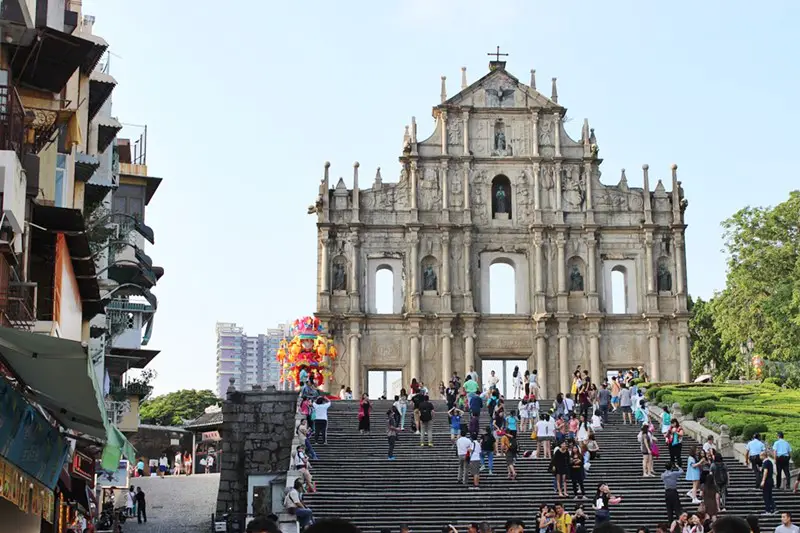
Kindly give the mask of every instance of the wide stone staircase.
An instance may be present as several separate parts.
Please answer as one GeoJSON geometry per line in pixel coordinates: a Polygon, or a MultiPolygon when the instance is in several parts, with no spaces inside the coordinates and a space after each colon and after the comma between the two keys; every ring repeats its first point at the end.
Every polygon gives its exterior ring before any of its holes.
{"type": "MultiPolygon", "coordinates": [[[[458,458],[450,440],[445,404],[441,401],[434,402],[437,411],[434,422],[434,447],[420,447],[419,436],[409,431],[413,415],[409,412],[406,418],[406,428],[395,448],[396,461],[387,461],[386,412],[391,406],[390,401],[373,401],[371,435],[358,434],[357,402],[336,401],[329,411],[328,444],[315,446],[319,459],[312,462],[312,472],[319,492],[304,497],[317,518],[339,517],[351,520],[365,532],[376,532],[385,527],[397,533],[400,524],[409,524],[415,533],[438,533],[445,524],[454,524],[461,532],[469,523],[487,521],[497,529],[509,518],[520,518],[533,530],[540,504],[562,501],[570,514],[581,503],[589,516],[588,527],[593,527],[592,495],[600,481],[608,483],[613,494],[622,497],[623,501],[611,509],[611,520],[631,531],[640,526],[648,526],[652,532],[658,523],[666,520],[663,485],[659,477],[668,459],[668,453],[660,439],[661,458],[655,462],[657,478],[643,478],[636,426],[623,425],[619,413],[610,415],[609,424],[596,434],[601,449],[599,458],[593,461],[585,482],[588,500],[556,499],[547,460],[520,457],[517,462],[518,480],[508,481],[504,457],[494,457],[495,476],[481,475],[481,490],[470,490],[457,483],[458,458]]],[[[761,492],[753,489],[754,479],[751,471],[736,461],[727,460],[731,483],[728,493],[728,512],[738,515],[759,514],[764,510],[761,492]]],[[[800,517],[800,497],[789,492],[775,490],[777,510],[790,510],[800,517]]],[[[691,483],[683,481],[678,486],[685,511],[697,510],[686,495],[691,483]]],[[[762,531],[771,530],[780,523],[780,515],[760,516],[762,531]]],[[[532,450],[536,447],[529,435],[519,435],[521,451],[532,450]]],[[[696,442],[686,438],[683,447],[685,457],[696,442]]],[[[485,409],[480,420],[483,428],[488,424],[485,409]]]]}

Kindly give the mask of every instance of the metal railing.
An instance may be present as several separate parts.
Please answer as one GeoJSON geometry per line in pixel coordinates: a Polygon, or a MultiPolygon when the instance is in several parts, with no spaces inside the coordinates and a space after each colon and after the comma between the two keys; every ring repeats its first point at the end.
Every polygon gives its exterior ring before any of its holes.
{"type": "Polygon", "coordinates": [[[11,283],[5,292],[0,292],[0,318],[4,326],[30,331],[35,326],[36,318],[36,309],[37,287],[37,283],[11,283]]]}
{"type": "Polygon", "coordinates": [[[0,85],[0,149],[5,150],[12,150],[16,152],[20,160],[23,161],[25,138],[25,111],[15,87],[8,85],[0,85]]]}

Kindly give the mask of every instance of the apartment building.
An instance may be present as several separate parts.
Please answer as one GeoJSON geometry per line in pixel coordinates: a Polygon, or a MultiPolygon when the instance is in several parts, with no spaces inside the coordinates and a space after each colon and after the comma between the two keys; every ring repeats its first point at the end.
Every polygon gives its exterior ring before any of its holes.
{"type": "Polygon", "coordinates": [[[0,407],[0,416],[12,433],[0,432],[0,467],[23,480],[20,486],[32,489],[0,494],[0,532],[30,533],[44,529],[62,531],[80,510],[74,503],[94,484],[95,461],[102,457],[102,467],[116,469],[122,456],[133,460],[135,452],[119,428],[128,416],[130,428],[138,424],[138,400],[149,392],[145,384],[123,378],[129,369],[142,368],[159,352],[145,349],[151,334],[157,301],[151,290],[163,273],[144,252],[144,240],[154,242],[154,231],[145,224],[145,209],[161,180],[149,176],[145,160],[146,132],[132,145],[116,138],[123,126],[112,114],[112,97],[117,85],[104,58],[109,44],[93,32],[94,18],[82,13],[80,0],[3,0],[0,4],[0,280],[0,387],[3,397],[17,399],[0,407]],[[70,475],[70,483],[58,478],[65,464],[70,475]],[[33,440],[19,437],[35,430],[39,436],[33,440]],[[109,401],[121,408],[109,413],[109,401]]]}
{"type": "Polygon", "coordinates": [[[224,398],[231,378],[235,379],[237,388],[248,390],[255,385],[263,387],[272,385],[279,386],[280,370],[276,357],[280,341],[288,336],[288,324],[268,329],[266,334],[248,336],[242,327],[234,323],[218,322],[216,326],[217,341],[216,386],[217,395],[224,398]]]}

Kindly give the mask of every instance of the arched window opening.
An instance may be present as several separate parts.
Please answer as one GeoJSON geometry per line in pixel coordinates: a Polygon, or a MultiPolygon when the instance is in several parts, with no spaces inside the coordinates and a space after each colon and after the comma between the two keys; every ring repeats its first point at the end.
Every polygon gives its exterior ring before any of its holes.
{"type": "Polygon", "coordinates": [[[512,265],[504,262],[496,262],[490,266],[489,297],[489,314],[516,314],[516,291],[515,270],[512,265]]]}
{"type": "Polygon", "coordinates": [[[392,314],[394,309],[394,274],[392,269],[387,266],[382,266],[377,269],[375,276],[375,312],[378,314],[392,314]]]}
{"type": "Polygon", "coordinates": [[[616,314],[625,314],[628,312],[627,299],[627,273],[625,269],[621,267],[615,267],[611,273],[611,313],[616,314]]]}
{"type": "Polygon", "coordinates": [[[512,191],[509,178],[504,175],[498,175],[492,181],[492,218],[496,219],[507,220],[512,218],[512,191]]]}

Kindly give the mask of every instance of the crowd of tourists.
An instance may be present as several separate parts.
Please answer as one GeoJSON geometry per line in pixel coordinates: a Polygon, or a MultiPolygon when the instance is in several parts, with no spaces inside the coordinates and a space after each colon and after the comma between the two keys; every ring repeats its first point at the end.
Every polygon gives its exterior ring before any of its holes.
{"type": "MultiPolygon", "coordinates": [[[[558,394],[552,404],[543,405],[539,398],[540,389],[536,372],[513,370],[513,398],[507,399],[498,390],[499,379],[493,370],[482,387],[478,374],[471,368],[463,382],[455,372],[448,386],[440,385],[437,392],[446,405],[450,438],[458,464],[457,481],[471,490],[479,490],[482,476],[505,475],[509,483],[517,481],[519,460],[545,460],[551,475],[556,503],[541,506],[534,529],[541,533],[580,533],[586,530],[587,509],[592,508],[596,530],[611,519],[611,508],[623,500],[603,481],[587,494],[586,475],[602,452],[595,434],[603,429],[611,413],[620,412],[623,424],[638,425],[637,440],[642,457],[642,477],[656,477],[655,460],[661,456],[660,443],[668,451],[669,459],[660,476],[664,485],[667,522],[656,529],[665,533],[703,533],[715,529],[715,524],[725,517],[729,479],[726,465],[712,438],[689,451],[684,471],[682,455],[684,432],[679,422],[665,409],[660,420],[651,420],[643,390],[648,380],[642,368],[633,368],[596,385],[579,365],[574,371],[570,392],[558,394]],[[681,478],[692,483],[686,495],[697,510],[685,512],[677,486],[681,478]],[[535,443],[535,449],[522,452],[518,439],[529,436],[535,443]],[[501,455],[505,459],[506,473],[496,472],[494,460],[501,455]],[[571,514],[565,507],[564,497],[579,500],[571,514]]],[[[327,443],[327,419],[331,401],[306,382],[299,410],[305,417],[296,429],[302,443],[293,453],[292,466],[300,473],[293,489],[286,494],[284,504],[304,528],[314,524],[313,513],[302,502],[302,494],[316,492],[310,465],[317,456],[313,446],[327,443]]],[[[420,447],[433,447],[433,421],[437,413],[431,399],[432,393],[420,380],[412,379],[408,389],[403,388],[384,415],[388,460],[394,461],[399,434],[408,430],[419,437],[420,447]]],[[[766,515],[777,513],[772,495],[777,472],[777,485],[790,486],[789,460],[791,448],[780,432],[770,451],[757,433],[747,446],[756,489],[762,491],[766,515]]],[[[373,405],[365,393],[359,400],[358,427],[361,434],[370,434],[373,405]]],[[[791,513],[783,513],[784,529],[775,533],[798,533],[791,524],[791,513]]],[[[352,393],[343,386],[339,399],[352,399],[352,393]]],[[[486,531],[480,524],[472,524],[467,531],[486,531]]]]}
{"type": "MultiPolygon", "coordinates": [[[[585,515],[578,510],[572,515],[566,513],[560,505],[556,504],[554,509],[547,507],[543,518],[541,512],[536,524],[526,524],[522,519],[508,519],[501,529],[495,529],[488,522],[472,523],[464,527],[458,527],[452,524],[446,524],[441,527],[441,533],[522,533],[527,530],[536,533],[543,533],[542,521],[551,524],[544,530],[559,533],[583,533],[587,532],[585,515]]],[[[727,515],[713,522],[707,531],[711,533],[761,533],[758,516],[752,515],[743,518],[731,515],[727,515]]],[[[305,529],[305,533],[362,533],[360,529],[353,524],[341,519],[325,519],[317,522],[305,529]]],[[[247,533],[280,533],[275,515],[257,518],[249,523],[246,530],[247,533]]],[[[703,530],[701,525],[687,522],[683,529],[676,529],[666,523],[660,523],[655,528],[654,533],[694,533],[703,530]]],[[[781,516],[781,524],[775,528],[774,533],[800,533],[800,528],[794,524],[791,512],[784,512],[781,516]]],[[[610,521],[605,521],[595,526],[593,533],[626,533],[626,530],[610,521]]],[[[412,533],[412,529],[407,525],[401,525],[397,531],[387,528],[381,529],[378,533],[412,533]]],[[[638,527],[635,533],[651,533],[649,527],[638,527]]]]}

